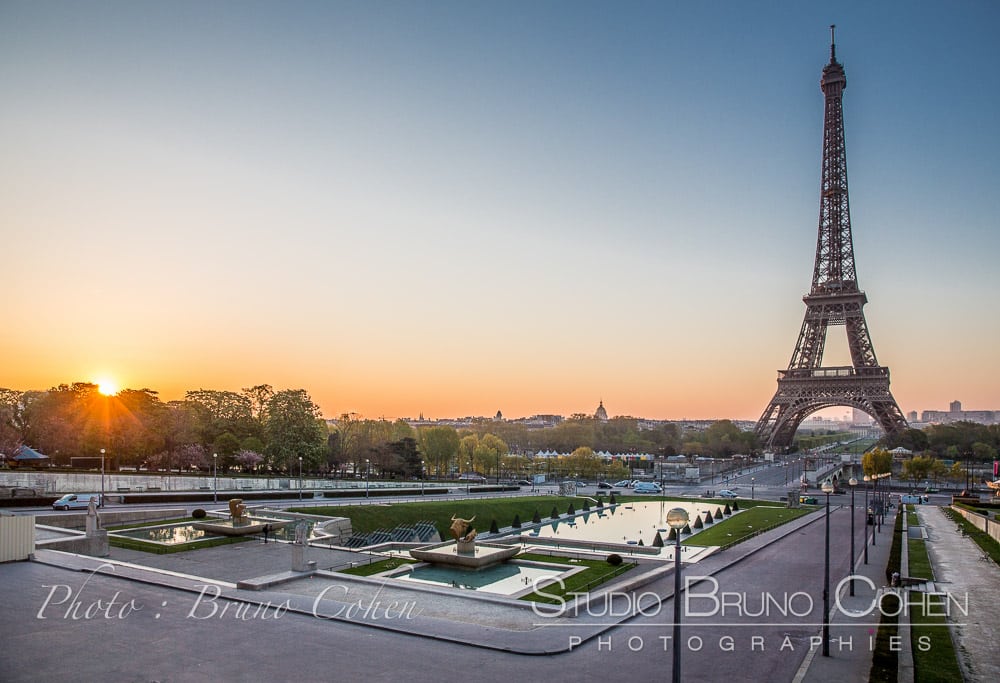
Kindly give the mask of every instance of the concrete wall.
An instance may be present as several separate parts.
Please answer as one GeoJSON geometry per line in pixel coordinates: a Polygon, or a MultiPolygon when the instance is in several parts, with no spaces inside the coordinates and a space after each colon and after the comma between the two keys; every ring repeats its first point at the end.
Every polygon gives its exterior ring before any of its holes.
{"type": "MultiPolygon", "coordinates": [[[[75,472],[0,470],[0,488],[29,488],[41,493],[53,494],[91,492],[101,492],[101,476],[99,472],[75,472]]],[[[217,480],[211,475],[186,475],[159,473],[106,472],[104,478],[104,491],[108,494],[117,494],[121,488],[132,492],[147,491],[151,489],[165,491],[182,491],[215,490],[217,480]]],[[[296,477],[234,477],[220,474],[217,479],[218,492],[228,494],[251,490],[285,490],[298,491],[301,481],[296,477]]],[[[301,485],[304,490],[331,489],[344,489],[363,490],[366,486],[364,480],[331,480],[302,478],[301,485]]],[[[372,482],[368,483],[371,489],[407,487],[420,489],[420,484],[411,482],[372,482]]]]}
{"type": "Polygon", "coordinates": [[[968,521],[974,525],[979,529],[986,532],[995,540],[1000,542],[1000,523],[985,516],[956,506],[951,506],[951,509],[959,513],[968,521]]]}

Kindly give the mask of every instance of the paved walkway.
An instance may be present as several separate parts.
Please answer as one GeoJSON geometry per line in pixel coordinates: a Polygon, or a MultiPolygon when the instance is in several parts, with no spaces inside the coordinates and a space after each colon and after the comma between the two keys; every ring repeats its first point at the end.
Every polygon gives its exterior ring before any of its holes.
{"type": "Polygon", "coordinates": [[[957,654],[967,681],[1000,681],[1000,625],[996,610],[1000,588],[1000,567],[989,558],[983,559],[983,552],[973,540],[960,534],[956,523],[949,519],[940,508],[932,506],[916,506],[918,517],[927,531],[927,548],[936,578],[935,583],[940,591],[946,592],[965,606],[967,596],[968,616],[957,610],[952,612],[953,638],[956,642],[957,654]]]}
{"type": "MultiPolygon", "coordinates": [[[[891,546],[894,518],[887,515],[879,533],[875,537],[875,545],[870,545],[872,531],[868,535],[868,564],[864,562],[864,521],[863,506],[859,501],[856,506],[856,526],[857,532],[854,562],[854,575],[860,578],[855,583],[855,597],[849,596],[849,584],[844,581],[838,593],[836,584],[831,583],[830,657],[824,657],[820,648],[810,651],[793,683],[868,682],[875,636],[880,616],[878,610],[871,607],[877,592],[886,586],[885,571],[891,546]],[[861,617],[850,617],[850,613],[863,613],[861,617]]],[[[832,552],[850,552],[841,542],[832,552]]]]}

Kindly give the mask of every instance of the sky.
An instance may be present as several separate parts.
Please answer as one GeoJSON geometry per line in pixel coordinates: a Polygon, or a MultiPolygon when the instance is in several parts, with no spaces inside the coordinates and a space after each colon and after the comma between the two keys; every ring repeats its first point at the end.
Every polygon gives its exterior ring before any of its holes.
{"type": "MultiPolygon", "coordinates": [[[[945,408],[957,398],[965,409],[1000,409],[999,137],[997,133],[1000,5],[994,2],[587,2],[1,2],[0,10],[0,240],[3,280],[0,386],[25,390],[84,380],[157,390],[166,401],[198,388],[237,390],[257,384],[306,390],[329,418],[349,411],[373,418],[592,413],[602,399],[610,414],[663,419],[757,419],[776,390],[777,370],[787,367],[801,324],[815,256],[823,116],[820,73],[829,58],[830,24],[836,24],[837,57],[847,71],[844,105],[852,220],[859,283],[869,296],[865,312],[879,362],[890,368],[894,395],[903,411],[945,408]]],[[[830,328],[824,365],[849,363],[843,327],[830,328]]]]}

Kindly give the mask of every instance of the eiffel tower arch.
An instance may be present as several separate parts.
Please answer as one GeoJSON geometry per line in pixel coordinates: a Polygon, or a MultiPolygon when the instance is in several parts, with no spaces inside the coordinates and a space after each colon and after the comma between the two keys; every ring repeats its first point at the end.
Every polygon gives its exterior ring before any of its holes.
{"type": "Polygon", "coordinates": [[[803,298],[806,308],[803,324],[788,369],[779,371],[778,389],[756,424],[755,433],[766,448],[774,450],[790,447],[797,428],[808,415],[827,407],[848,406],[867,412],[889,435],[905,429],[907,424],[889,389],[889,369],[878,364],[863,310],[868,296],[858,287],[850,219],[842,99],[846,83],[845,69],[836,59],[832,25],[830,62],[824,66],[820,83],[825,102],[820,212],[815,264],[810,291],[803,298]],[[830,326],[845,326],[852,365],[825,368],[822,363],[825,343],[830,326]]]}

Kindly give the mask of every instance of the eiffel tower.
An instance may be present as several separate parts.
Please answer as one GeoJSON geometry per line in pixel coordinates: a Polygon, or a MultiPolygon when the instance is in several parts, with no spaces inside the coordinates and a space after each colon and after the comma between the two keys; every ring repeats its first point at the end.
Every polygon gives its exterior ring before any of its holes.
{"type": "Polygon", "coordinates": [[[825,111],[819,227],[815,263],[810,292],[802,298],[807,308],[797,343],[787,370],[779,371],[778,388],[756,425],[755,432],[764,447],[773,450],[786,448],[791,445],[796,429],[807,416],[819,410],[834,406],[851,406],[870,414],[889,435],[908,426],[889,388],[889,369],[878,364],[863,311],[868,298],[857,284],[850,219],[842,99],[846,83],[845,71],[835,56],[834,26],[831,26],[830,62],[823,68],[820,85],[825,97],[825,111]],[[830,325],[845,325],[852,366],[824,367],[822,361],[827,332],[830,325]]]}

